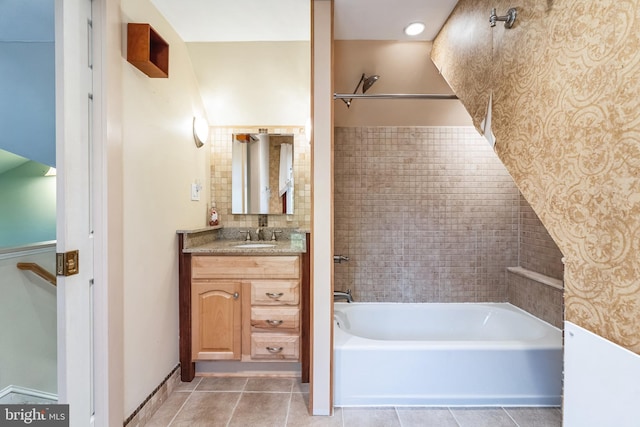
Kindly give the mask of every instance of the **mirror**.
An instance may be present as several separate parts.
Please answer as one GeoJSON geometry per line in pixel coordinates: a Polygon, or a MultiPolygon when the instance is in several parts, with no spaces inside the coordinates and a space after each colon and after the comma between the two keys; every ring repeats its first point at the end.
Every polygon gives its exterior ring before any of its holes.
{"type": "Polygon", "coordinates": [[[233,134],[232,139],[232,214],[293,214],[294,210],[293,149],[294,136],[290,134],[269,134],[265,132],[256,134],[244,133],[233,134]]]}

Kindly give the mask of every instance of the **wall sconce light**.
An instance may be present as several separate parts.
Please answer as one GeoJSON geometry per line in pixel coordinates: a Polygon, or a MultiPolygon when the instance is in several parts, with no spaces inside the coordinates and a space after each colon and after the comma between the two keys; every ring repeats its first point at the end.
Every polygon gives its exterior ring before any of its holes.
{"type": "Polygon", "coordinates": [[[305,122],[304,133],[306,141],[310,144],[311,143],[312,131],[312,124],[310,116],[305,122]]]}
{"type": "Polygon", "coordinates": [[[202,147],[208,139],[209,135],[209,125],[206,119],[199,117],[194,117],[193,122],[193,133],[195,144],[198,148],[202,147]]]}

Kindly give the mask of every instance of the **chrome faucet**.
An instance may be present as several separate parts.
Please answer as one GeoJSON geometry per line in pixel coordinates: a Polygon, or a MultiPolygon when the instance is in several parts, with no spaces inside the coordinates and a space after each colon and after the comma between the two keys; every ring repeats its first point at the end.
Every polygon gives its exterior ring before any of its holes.
{"type": "Polygon", "coordinates": [[[273,230],[272,232],[271,241],[277,241],[276,234],[278,233],[282,233],[282,231],[278,230],[273,230]]]}
{"type": "Polygon", "coordinates": [[[350,289],[345,290],[347,291],[335,291],[333,292],[333,296],[334,302],[338,299],[344,299],[349,303],[353,302],[354,301],[350,289]]]}

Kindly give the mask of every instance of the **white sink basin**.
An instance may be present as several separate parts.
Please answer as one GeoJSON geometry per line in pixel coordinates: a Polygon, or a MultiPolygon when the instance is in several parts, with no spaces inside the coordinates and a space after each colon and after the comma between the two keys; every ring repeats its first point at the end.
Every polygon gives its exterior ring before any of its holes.
{"type": "Polygon", "coordinates": [[[275,244],[265,243],[247,243],[245,244],[240,244],[234,245],[234,247],[239,248],[248,248],[246,249],[253,248],[269,248],[277,246],[275,244]]]}

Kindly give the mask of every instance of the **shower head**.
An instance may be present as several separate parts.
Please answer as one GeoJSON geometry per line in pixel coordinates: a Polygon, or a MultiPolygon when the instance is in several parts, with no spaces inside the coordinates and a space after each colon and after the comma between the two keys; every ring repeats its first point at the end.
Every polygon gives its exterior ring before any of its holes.
{"type": "Polygon", "coordinates": [[[379,75],[373,75],[364,79],[364,81],[362,89],[363,94],[366,93],[369,88],[379,79],[379,75]]]}
{"type": "MultiPolygon", "coordinates": [[[[380,77],[377,75],[373,75],[368,77],[363,73],[356,87],[353,92],[355,95],[362,84],[362,91],[363,95],[380,77]]],[[[347,105],[347,108],[349,108],[351,104],[352,99],[347,100],[343,98],[343,102],[347,105]]]]}

